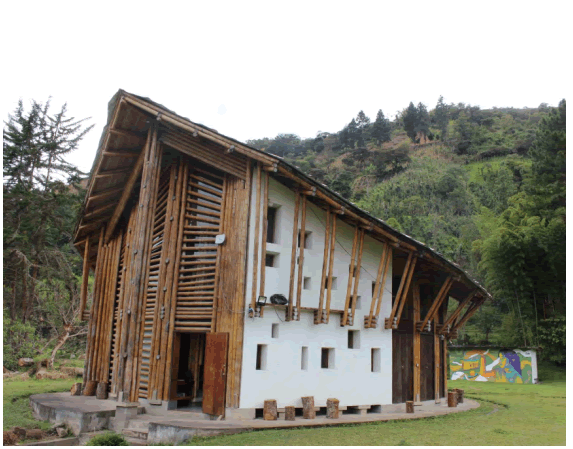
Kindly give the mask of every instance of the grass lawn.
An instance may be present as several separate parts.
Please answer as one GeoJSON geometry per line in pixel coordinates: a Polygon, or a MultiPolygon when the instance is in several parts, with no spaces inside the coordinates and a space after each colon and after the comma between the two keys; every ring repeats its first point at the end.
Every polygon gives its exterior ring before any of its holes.
{"type": "Polygon", "coordinates": [[[410,421],[400,421],[331,427],[257,431],[235,435],[192,439],[189,445],[343,445],[473,445],[481,446],[494,445],[565,445],[566,426],[565,399],[566,394],[565,371],[540,367],[539,377],[543,383],[539,385],[526,385],[495,383],[481,383],[462,380],[448,382],[448,388],[464,388],[466,397],[477,399],[481,405],[478,409],[446,416],[410,421]]]}
{"type": "Polygon", "coordinates": [[[15,426],[27,428],[40,428],[45,430],[50,428],[52,424],[35,420],[32,416],[32,410],[29,404],[29,396],[34,394],[59,392],[68,391],[77,380],[70,377],[70,379],[44,380],[29,379],[25,380],[8,379],[4,379],[3,386],[3,430],[10,430],[15,426]]]}

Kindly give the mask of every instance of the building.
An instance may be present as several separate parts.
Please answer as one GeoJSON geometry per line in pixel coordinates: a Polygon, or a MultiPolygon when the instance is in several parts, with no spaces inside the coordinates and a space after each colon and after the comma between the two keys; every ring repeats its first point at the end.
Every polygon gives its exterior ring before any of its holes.
{"type": "Polygon", "coordinates": [[[108,117],[91,174],[85,201],[75,232],[75,245],[85,259],[81,301],[82,318],[90,320],[84,386],[85,395],[114,396],[120,401],[170,409],[201,404],[205,414],[254,417],[265,399],[276,399],[280,408],[290,404],[300,408],[302,396],[313,395],[317,407],[323,407],[330,396],[338,398],[342,407],[373,412],[386,404],[439,399],[446,393],[447,342],[490,295],[458,267],[428,247],[386,225],[274,155],[250,147],[179,116],[151,100],[120,91],[110,100],[108,117]],[[85,311],[88,294],[87,274],[91,268],[96,274],[91,309],[85,311]],[[446,316],[449,301],[460,303],[450,315],[446,316]]]}

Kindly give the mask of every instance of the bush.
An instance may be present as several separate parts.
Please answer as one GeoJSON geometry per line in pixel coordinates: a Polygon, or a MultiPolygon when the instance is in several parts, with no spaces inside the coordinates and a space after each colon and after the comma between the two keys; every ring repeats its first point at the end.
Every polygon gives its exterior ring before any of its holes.
{"type": "Polygon", "coordinates": [[[86,445],[91,446],[129,446],[129,444],[124,437],[118,434],[110,432],[105,434],[99,435],[94,437],[87,442],[86,445]]]}

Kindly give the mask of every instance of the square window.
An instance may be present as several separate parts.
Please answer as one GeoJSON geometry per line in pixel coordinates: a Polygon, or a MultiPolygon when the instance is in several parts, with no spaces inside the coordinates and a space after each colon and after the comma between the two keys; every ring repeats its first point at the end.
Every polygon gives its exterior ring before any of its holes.
{"type": "Polygon", "coordinates": [[[273,253],[269,253],[267,252],[265,259],[265,266],[268,267],[274,267],[274,268],[278,267],[278,263],[279,259],[278,254],[273,253]]]}
{"type": "Polygon", "coordinates": [[[256,370],[266,370],[267,364],[267,345],[259,344],[257,345],[256,364],[256,370]]]}
{"type": "Polygon", "coordinates": [[[272,328],[271,335],[272,333],[272,338],[278,338],[279,336],[279,325],[278,323],[274,323],[272,324],[272,328]]]}
{"type": "Polygon", "coordinates": [[[311,278],[309,277],[304,277],[303,280],[303,289],[307,290],[311,290],[311,278]]]}
{"type": "Polygon", "coordinates": [[[356,330],[348,330],[348,349],[360,349],[360,331],[356,330]]]}
{"type": "Polygon", "coordinates": [[[334,348],[321,348],[321,368],[326,369],[334,369],[335,365],[335,355],[334,348]]]}
{"type": "Polygon", "coordinates": [[[301,352],[301,370],[308,370],[308,347],[304,346],[303,345],[301,352]]]}
{"type": "Polygon", "coordinates": [[[267,212],[267,243],[278,243],[278,234],[277,223],[279,222],[278,217],[278,212],[279,206],[269,206],[267,212]]]}
{"type": "Polygon", "coordinates": [[[371,372],[381,372],[381,355],[380,348],[371,348],[371,372]]]}

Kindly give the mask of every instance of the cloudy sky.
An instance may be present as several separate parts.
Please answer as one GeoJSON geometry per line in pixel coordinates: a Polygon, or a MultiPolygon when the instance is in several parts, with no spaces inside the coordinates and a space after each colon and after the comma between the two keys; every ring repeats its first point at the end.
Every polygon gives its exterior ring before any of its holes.
{"type": "Polygon", "coordinates": [[[5,121],[19,99],[45,101],[51,95],[54,107],[67,101],[70,114],[78,118],[91,117],[96,126],[71,159],[85,171],[90,169],[107,112],[107,102],[119,88],[153,99],[181,115],[240,140],[273,136],[287,132],[310,138],[320,131],[337,132],[362,109],[373,119],[380,108],[390,117],[413,101],[425,103],[431,110],[441,94],[447,102],[463,102],[487,108],[494,106],[535,107],[544,102],[555,105],[566,96],[570,50],[566,43],[568,10],[566,1],[424,2],[411,1],[279,2],[175,2],[166,1],[108,2],[16,1],[4,3],[2,29],[3,55],[2,112],[5,121]]]}

